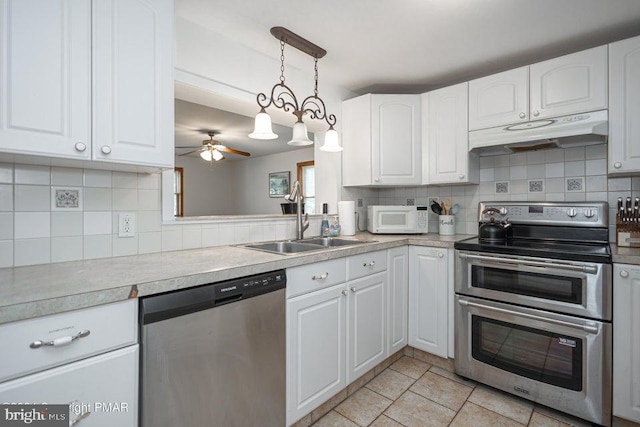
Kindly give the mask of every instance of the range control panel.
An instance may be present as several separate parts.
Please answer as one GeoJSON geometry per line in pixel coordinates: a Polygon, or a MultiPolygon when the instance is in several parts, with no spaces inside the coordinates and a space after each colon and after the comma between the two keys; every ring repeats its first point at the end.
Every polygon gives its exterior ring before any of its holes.
{"type": "Polygon", "coordinates": [[[514,202],[510,202],[479,202],[479,222],[487,222],[492,216],[497,221],[508,221],[517,224],[537,224],[560,225],[594,227],[608,227],[608,202],[514,202]]]}

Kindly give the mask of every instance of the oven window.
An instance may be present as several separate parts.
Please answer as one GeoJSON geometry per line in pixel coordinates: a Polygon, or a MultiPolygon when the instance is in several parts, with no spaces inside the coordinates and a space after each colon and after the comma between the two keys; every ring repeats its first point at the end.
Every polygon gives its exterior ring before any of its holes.
{"type": "Polygon", "coordinates": [[[472,320],[472,354],[473,358],[506,371],[535,380],[567,389],[578,391],[582,391],[582,340],[578,338],[562,335],[473,315],[472,320]]]}
{"type": "Polygon", "coordinates": [[[581,278],[517,271],[472,265],[472,283],[474,287],[548,299],[578,304],[582,304],[582,288],[583,282],[581,278]]]}

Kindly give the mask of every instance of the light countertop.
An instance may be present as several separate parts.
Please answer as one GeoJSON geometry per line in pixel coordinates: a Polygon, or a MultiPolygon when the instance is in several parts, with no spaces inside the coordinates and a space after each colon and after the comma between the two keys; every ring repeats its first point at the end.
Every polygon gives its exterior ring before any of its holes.
{"type": "Polygon", "coordinates": [[[405,245],[413,245],[452,248],[454,242],[474,237],[470,235],[442,236],[434,233],[420,235],[375,235],[364,232],[353,237],[358,239],[375,241],[370,243],[290,255],[275,254],[233,246],[225,246],[92,260],[0,269],[0,324],[25,319],[170,291],[306,264],[405,245]]]}
{"type": "Polygon", "coordinates": [[[612,257],[614,263],[623,263],[627,264],[640,265],[640,248],[624,247],[620,247],[614,244],[611,244],[612,257]]]}

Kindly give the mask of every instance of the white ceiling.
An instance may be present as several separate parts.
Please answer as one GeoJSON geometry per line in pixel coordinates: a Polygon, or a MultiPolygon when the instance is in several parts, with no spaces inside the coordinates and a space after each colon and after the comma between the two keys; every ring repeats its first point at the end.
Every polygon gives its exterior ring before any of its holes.
{"type": "MultiPolygon", "coordinates": [[[[319,62],[320,93],[324,79],[358,93],[416,93],[523,65],[640,34],[640,0],[305,0],[175,0],[176,15],[214,30],[267,55],[278,58],[280,53],[278,41],[270,35],[269,29],[274,26],[283,26],[327,50],[329,54],[319,62]]],[[[312,70],[311,58],[289,47],[285,52],[286,62],[298,68],[312,70]]]]}

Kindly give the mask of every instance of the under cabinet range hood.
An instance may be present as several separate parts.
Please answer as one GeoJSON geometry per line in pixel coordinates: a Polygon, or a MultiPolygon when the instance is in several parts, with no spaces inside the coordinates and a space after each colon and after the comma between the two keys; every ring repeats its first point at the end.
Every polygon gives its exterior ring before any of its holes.
{"type": "Polygon", "coordinates": [[[469,150],[483,156],[513,153],[551,148],[564,148],[599,144],[606,143],[608,132],[608,110],[599,111],[532,121],[500,127],[478,130],[469,132],[469,150]]]}

